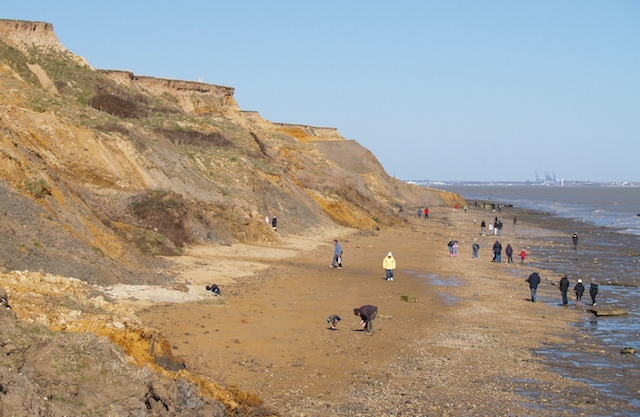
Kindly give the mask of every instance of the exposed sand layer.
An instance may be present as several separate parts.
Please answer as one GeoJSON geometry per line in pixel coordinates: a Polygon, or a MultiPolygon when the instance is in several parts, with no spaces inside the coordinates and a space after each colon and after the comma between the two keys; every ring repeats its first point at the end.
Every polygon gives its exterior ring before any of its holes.
{"type": "MultiPolygon", "coordinates": [[[[522,213],[432,208],[428,221],[408,216],[405,228],[362,231],[339,229],[319,231],[305,237],[287,238],[282,246],[263,247],[242,245],[194,248],[176,264],[187,290],[132,291],[132,287],[112,287],[111,294],[126,300],[146,323],[159,329],[173,342],[174,354],[185,356],[188,366],[226,383],[257,394],[284,416],[471,415],[609,415],[611,410],[631,410],[628,405],[548,370],[530,350],[547,343],[572,343],[576,335],[570,326],[584,311],[531,302],[525,278],[533,271],[526,263],[490,263],[494,236],[479,236],[479,221],[499,215],[505,219],[501,244],[510,243],[518,254],[527,238],[518,231],[535,232],[522,213]],[[359,320],[351,311],[365,303],[379,306],[379,314],[374,323],[375,333],[368,337],[358,329],[359,320]],[[334,238],[340,239],[344,250],[344,270],[330,269],[334,238]],[[382,259],[391,250],[398,263],[394,282],[385,281],[382,259]],[[446,243],[452,239],[458,240],[461,249],[457,258],[449,258],[446,243]],[[336,331],[330,331],[324,319],[332,313],[343,317],[336,331]],[[214,296],[203,287],[214,282],[220,286],[223,297],[214,296]],[[480,243],[480,259],[471,259],[471,244],[480,243]],[[415,296],[416,302],[401,301],[403,295],[415,296]],[[513,215],[518,215],[518,230],[511,225],[513,215]]],[[[555,284],[561,277],[540,270],[543,281],[538,291],[539,297],[561,297],[555,284]]]]}

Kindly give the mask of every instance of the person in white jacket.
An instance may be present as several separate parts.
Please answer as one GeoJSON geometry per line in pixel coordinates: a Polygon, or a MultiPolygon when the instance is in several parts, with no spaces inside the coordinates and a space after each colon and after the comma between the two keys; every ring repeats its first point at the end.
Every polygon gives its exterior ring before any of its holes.
{"type": "Polygon", "coordinates": [[[389,252],[383,261],[383,268],[385,269],[386,273],[386,280],[389,281],[393,281],[394,274],[394,270],[396,267],[396,261],[393,256],[391,252],[389,252]]]}

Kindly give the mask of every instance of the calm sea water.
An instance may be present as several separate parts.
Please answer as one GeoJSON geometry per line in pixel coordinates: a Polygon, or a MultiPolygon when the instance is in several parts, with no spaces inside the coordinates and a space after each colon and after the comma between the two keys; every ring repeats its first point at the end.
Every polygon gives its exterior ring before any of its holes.
{"type": "MultiPolygon", "coordinates": [[[[569,275],[573,287],[578,277],[582,278],[587,288],[591,281],[599,282],[598,307],[627,309],[629,315],[613,317],[597,317],[585,312],[584,320],[577,325],[579,331],[587,335],[590,342],[596,344],[596,350],[574,346],[547,346],[539,351],[549,365],[568,377],[582,380],[608,394],[624,399],[640,410],[640,286],[640,194],[640,187],[607,187],[593,186],[571,187],[519,186],[438,186],[440,188],[461,194],[471,206],[476,201],[491,201],[497,204],[511,204],[515,209],[505,208],[501,216],[509,220],[509,212],[524,209],[543,213],[529,218],[535,219],[536,225],[551,230],[548,234],[530,234],[527,243],[542,269],[569,275]],[[632,356],[621,356],[620,351],[625,347],[633,347],[639,352],[632,356]],[[571,236],[575,232],[580,236],[577,250],[572,247],[571,236]]],[[[559,307],[559,296],[551,299],[540,300],[559,307]]],[[[634,414],[613,411],[607,415],[625,416],[634,414]]],[[[526,229],[527,225],[519,222],[517,227],[526,229]]],[[[583,300],[590,300],[587,293],[583,300]]]]}

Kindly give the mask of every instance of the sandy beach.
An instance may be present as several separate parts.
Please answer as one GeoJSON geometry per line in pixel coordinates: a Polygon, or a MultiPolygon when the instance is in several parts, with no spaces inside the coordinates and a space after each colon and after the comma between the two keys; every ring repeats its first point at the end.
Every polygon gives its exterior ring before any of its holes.
{"type": "MultiPolygon", "coordinates": [[[[535,270],[518,260],[513,264],[491,262],[491,248],[496,239],[512,245],[515,253],[526,248],[527,237],[518,230],[532,231],[525,214],[507,210],[497,213],[487,209],[453,210],[449,208],[430,208],[430,219],[420,219],[405,213],[404,227],[367,231],[334,228],[316,231],[306,236],[284,236],[282,245],[264,246],[240,245],[192,248],[175,266],[188,291],[181,300],[131,294],[131,305],[144,322],[166,334],[173,346],[174,354],[184,357],[188,366],[221,382],[258,395],[281,416],[317,416],[540,415],[611,415],[607,410],[628,410],[628,405],[547,369],[533,350],[547,343],[572,343],[578,336],[570,326],[584,311],[531,302],[526,277],[535,270]],[[369,303],[380,307],[371,337],[358,330],[359,318],[353,315],[353,309],[369,303]],[[499,216],[505,220],[502,236],[480,236],[480,222],[499,216]],[[399,264],[393,282],[386,281],[381,261],[390,250],[399,264]],[[334,238],[339,239],[344,251],[344,269],[330,269],[334,238]],[[343,317],[336,332],[329,330],[325,318],[332,313],[343,317]],[[461,244],[458,258],[449,257],[446,243],[453,238],[461,244]],[[223,293],[219,298],[203,288],[215,282],[223,293]],[[480,259],[472,259],[472,243],[480,244],[480,259]],[[415,296],[415,302],[402,301],[402,295],[415,296]],[[511,224],[514,215],[518,216],[518,229],[511,224]]],[[[536,269],[542,277],[538,297],[561,297],[555,284],[561,276],[536,269]]],[[[126,289],[113,289],[121,298],[126,289]]]]}

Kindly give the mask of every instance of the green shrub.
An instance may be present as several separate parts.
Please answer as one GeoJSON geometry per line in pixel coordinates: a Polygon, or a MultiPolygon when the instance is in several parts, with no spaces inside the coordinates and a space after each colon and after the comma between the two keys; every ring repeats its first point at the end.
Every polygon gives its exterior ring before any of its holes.
{"type": "Polygon", "coordinates": [[[32,195],[37,198],[43,198],[47,195],[51,195],[52,190],[50,186],[47,181],[41,178],[33,178],[31,179],[25,179],[24,182],[25,189],[32,195]]]}
{"type": "Polygon", "coordinates": [[[131,118],[136,119],[146,117],[147,113],[146,109],[135,102],[110,93],[99,93],[92,98],[89,102],[90,105],[97,110],[105,112],[117,117],[124,118],[131,118]]]}

